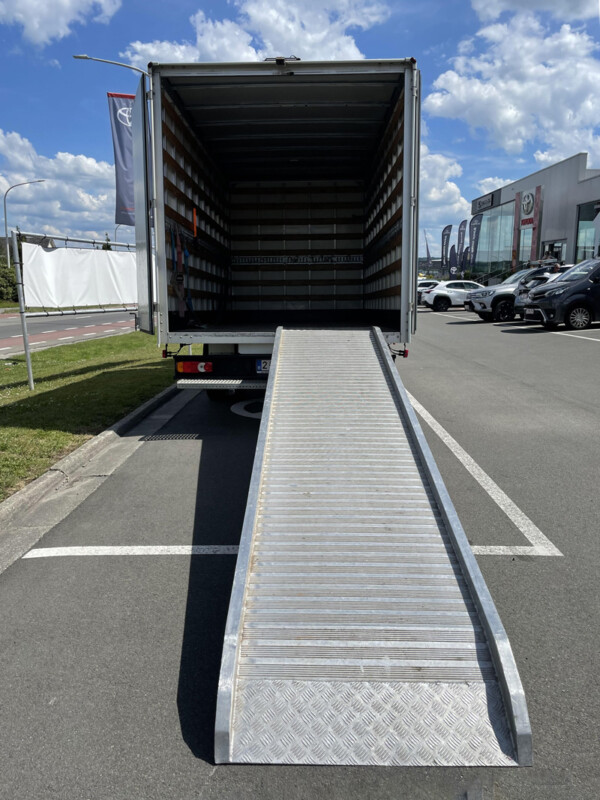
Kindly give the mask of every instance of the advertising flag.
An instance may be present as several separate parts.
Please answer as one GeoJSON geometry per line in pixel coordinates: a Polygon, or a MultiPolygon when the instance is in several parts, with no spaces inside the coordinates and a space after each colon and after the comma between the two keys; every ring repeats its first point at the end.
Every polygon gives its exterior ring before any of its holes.
{"type": "Polygon", "coordinates": [[[470,260],[471,268],[475,266],[480,232],[483,216],[482,214],[478,214],[471,218],[469,233],[470,245],[470,260]]]}
{"type": "Polygon", "coordinates": [[[469,262],[469,258],[470,248],[466,247],[463,251],[462,257],[461,259],[460,266],[462,277],[464,277],[464,273],[468,270],[469,262]]]}
{"type": "Polygon", "coordinates": [[[451,276],[456,276],[458,269],[458,263],[456,249],[455,244],[450,248],[449,263],[449,271],[451,276]]]}
{"type": "Polygon", "coordinates": [[[116,198],[115,215],[115,225],[135,225],[134,196],[133,147],[132,112],[135,95],[107,93],[113,141],[115,164],[116,198]]]}
{"type": "Polygon", "coordinates": [[[467,225],[467,221],[465,218],[460,224],[458,229],[457,246],[457,262],[460,264],[462,260],[462,256],[464,248],[466,229],[467,225]]]}
{"type": "Polygon", "coordinates": [[[430,270],[432,265],[432,261],[430,252],[428,244],[427,235],[425,231],[426,254],[426,265],[428,270],[430,270]]]}
{"type": "Polygon", "coordinates": [[[452,227],[452,225],[447,225],[442,232],[441,262],[441,270],[447,269],[448,265],[448,251],[449,243],[452,227]]]}

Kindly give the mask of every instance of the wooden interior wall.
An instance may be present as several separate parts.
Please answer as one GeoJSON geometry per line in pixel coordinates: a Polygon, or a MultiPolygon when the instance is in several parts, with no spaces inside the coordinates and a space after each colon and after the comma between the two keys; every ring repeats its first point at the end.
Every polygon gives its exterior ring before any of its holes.
{"type": "Polygon", "coordinates": [[[219,171],[192,133],[186,121],[164,90],[162,100],[163,116],[162,125],[166,230],[169,308],[173,314],[189,321],[193,310],[201,319],[202,313],[220,311],[226,301],[228,291],[229,237],[228,198],[224,189],[225,183],[219,171]],[[177,272],[178,246],[181,252],[180,263],[187,263],[177,272]]]}
{"type": "Polygon", "coordinates": [[[296,181],[285,183],[242,183],[230,186],[231,244],[231,266],[232,270],[231,301],[233,310],[349,310],[363,308],[362,286],[363,264],[364,194],[362,183],[355,181],[335,182],[296,181]]]}
{"type": "Polygon", "coordinates": [[[404,96],[402,91],[387,127],[375,161],[376,166],[372,180],[367,189],[367,197],[365,231],[365,309],[400,309],[400,303],[402,229],[404,132],[403,120],[404,96]]]}

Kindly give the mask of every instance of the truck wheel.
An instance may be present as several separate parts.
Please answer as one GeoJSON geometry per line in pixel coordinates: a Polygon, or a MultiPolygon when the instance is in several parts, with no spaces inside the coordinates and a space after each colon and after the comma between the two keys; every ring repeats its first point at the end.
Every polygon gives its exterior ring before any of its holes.
{"type": "Polygon", "coordinates": [[[570,307],[565,316],[564,323],[566,328],[571,329],[582,330],[590,327],[592,322],[592,315],[588,307],[581,304],[570,307]]]}
{"type": "Polygon", "coordinates": [[[435,311],[442,312],[446,312],[450,308],[451,304],[450,300],[445,297],[439,297],[434,300],[433,308],[435,311]]]}
{"type": "Polygon", "coordinates": [[[494,307],[493,312],[493,318],[495,321],[504,322],[512,321],[515,317],[514,302],[508,299],[504,299],[498,301],[494,307]]]}
{"type": "Polygon", "coordinates": [[[491,321],[492,317],[492,316],[491,312],[478,312],[478,315],[481,320],[486,321],[486,322],[491,321]]]}

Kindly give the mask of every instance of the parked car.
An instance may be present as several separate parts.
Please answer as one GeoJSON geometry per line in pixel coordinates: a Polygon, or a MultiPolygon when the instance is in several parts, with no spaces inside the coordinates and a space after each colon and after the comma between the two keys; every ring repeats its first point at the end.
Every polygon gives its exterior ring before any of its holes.
{"type": "Polygon", "coordinates": [[[514,296],[514,304],[515,314],[524,320],[524,311],[529,292],[533,289],[548,282],[554,281],[559,279],[561,274],[565,272],[573,266],[572,264],[555,267],[543,267],[533,268],[529,273],[519,280],[514,296]]]}
{"type": "Polygon", "coordinates": [[[477,289],[481,289],[485,288],[480,284],[472,281],[460,280],[441,281],[431,289],[422,290],[421,299],[422,303],[436,311],[446,311],[452,306],[463,306],[467,295],[477,289]]]}
{"type": "Polygon", "coordinates": [[[465,309],[475,312],[483,320],[492,320],[504,322],[511,321],[515,316],[515,291],[520,280],[531,273],[531,269],[527,268],[514,273],[501,283],[493,286],[484,287],[470,293],[466,300],[465,309]]]}
{"type": "Polygon", "coordinates": [[[561,275],[558,279],[530,290],[524,312],[524,319],[540,321],[547,328],[554,328],[562,322],[569,329],[581,330],[589,327],[593,321],[600,319],[600,257],[581,262],[561,275]]]}
{"type": "Polygon", "coordinates": [[[438,285],[440,281],[433,279],[419,279],[417,285],[417,302],[419,305],[422,301],[421,299],[422,291],[426,289],[431,289],[438,285]]]}

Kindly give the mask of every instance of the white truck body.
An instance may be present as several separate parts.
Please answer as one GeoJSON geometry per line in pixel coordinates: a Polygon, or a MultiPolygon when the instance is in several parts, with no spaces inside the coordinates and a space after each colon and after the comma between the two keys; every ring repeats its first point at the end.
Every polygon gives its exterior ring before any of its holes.
{"type": "Polygon", "coordinates": [[[306,62],[281,58],[257,63],[149,64],[153,137],[144,137],[141,90],[138,94],[136,217],[142,329],[152,331],[153,316],[157,323],[159,342],[164,345],[204,343],[212,352],[269,352],[278,325],[379,326],[388,341],[409,342],[415,327],[417,253],[420,77],[414,59],[341,62],[306,62]],[[150,286],[150,230],[144,205],[153,208],[156,258],[155,287],[150,286]],[[141,186],[147,138],[151,140],[155,180],[141,186]],[[155,296],[154,315],[150,309],[150,296],[155,296]]]}

